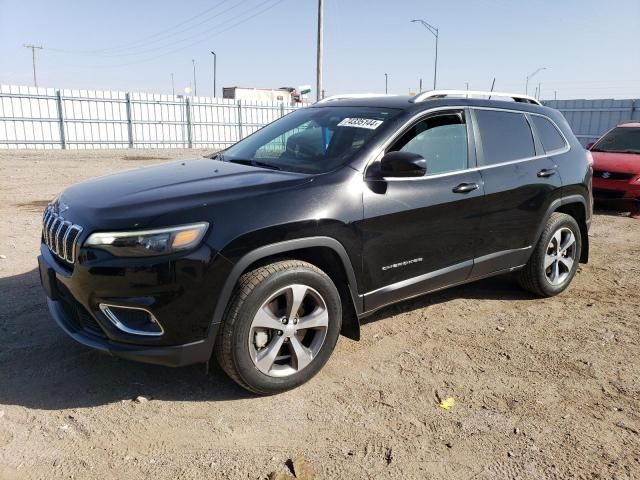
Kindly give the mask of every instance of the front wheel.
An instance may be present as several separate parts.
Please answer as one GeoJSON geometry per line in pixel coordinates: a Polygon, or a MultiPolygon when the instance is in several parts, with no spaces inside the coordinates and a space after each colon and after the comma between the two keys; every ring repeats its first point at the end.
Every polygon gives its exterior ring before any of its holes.
{"type": "Polygon", "coordinates": [[[335,346],[341,327],[341,306],[340,295],[330,278],[322,271],[309,263],[296,260],[285,260],[261,267],[243,274],[228,305],[217,339],[215,351],[219,364],[231,378],[243,387],[257,394],[275,394],[295,387],[307,381],[317,373],[327,361],[335,346]]]}
{"type": "Polygon", "coordinates": [[[529,261],[519,275],[519,282],[524,289],[541,296],[548,297],[559,294],[567,288],[575,275],[581,254],[582,241],[580,228],[575,219],[569,215],[561,213],[553,213],[549,219],[542,233],[529,261]]]}

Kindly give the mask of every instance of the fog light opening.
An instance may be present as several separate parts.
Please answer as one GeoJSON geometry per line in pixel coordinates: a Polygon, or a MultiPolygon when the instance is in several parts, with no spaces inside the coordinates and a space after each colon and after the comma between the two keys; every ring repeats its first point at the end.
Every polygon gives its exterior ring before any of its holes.
{"type": "Polygon", "coordinates": [[[143,336],[160,336],[164,334],[164,330],[162,326],[152,313],[148,310],[140,307],[133,307],[107,304],[101,303],[98,308],[110,322],[118,329],[128,334],[143,336]]]}

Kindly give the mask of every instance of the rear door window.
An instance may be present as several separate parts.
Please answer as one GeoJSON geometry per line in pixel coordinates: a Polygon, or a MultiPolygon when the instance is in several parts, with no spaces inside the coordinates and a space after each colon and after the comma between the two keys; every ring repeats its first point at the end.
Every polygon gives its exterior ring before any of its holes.
{"type": "Polygon", "coordinates": [[[530,117],[534,125],[540,140],[546,153],[548,153],[565,148],[566,143],[562,135],[549,119],[538,115],[531,115],[530,117]]]}
{"type": "Polygon", "coordinates": [[[478,159],[479,166],[484,166],[535,157],[536,153],[531,129],[525,115],[521,113],[493,110],[487,110],[475,109],[475,116],[480,134],[483,152],[483,158],[478,159]]]}

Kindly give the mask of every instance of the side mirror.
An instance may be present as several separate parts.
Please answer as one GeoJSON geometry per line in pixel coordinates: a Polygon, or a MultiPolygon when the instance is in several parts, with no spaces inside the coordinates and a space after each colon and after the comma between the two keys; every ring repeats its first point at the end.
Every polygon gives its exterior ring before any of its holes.
{"type": "Polygon", "coordinates": [[[427,170],[426,165],[426,160],[420,155],[415,153],[399,151],[390,152],[383,156],[380,162],[380,167],[379,174],[383,177],[420,177],[425,175],[427,170]]]}
{"type": "Polygon", "coordinates": [[[592,150],[590,149],[594,146],[595,142],[591,142],[586,145],[586,150],[592,150]]]}

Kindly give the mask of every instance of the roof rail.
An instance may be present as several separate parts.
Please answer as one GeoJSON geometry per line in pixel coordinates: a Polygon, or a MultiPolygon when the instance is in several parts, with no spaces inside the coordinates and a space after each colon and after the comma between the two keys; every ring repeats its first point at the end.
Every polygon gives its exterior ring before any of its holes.
{"type": "Polygon", "coordinates": [[[527,95],[521,94],[498,92],[481,91],[461,90],[433,90],[429,91],[423,92],[413,97],[412,101],[415,103],[419,103],[427,100],[455,96],[461,96],[467,98],[474,96],[481,96],[505,98],[510,98],[519,103],[528,103],[538,105],[542,105],[539,101],[533,97],[527,95]]]}
{"type": "Polygon", "coordinates": [[[398,95],[388,94],[384,94],[367,93],[363,94],[342,94],[330,96],[322,99],[316,102],[316,104],[326,103],[332,101],[336,100],[349,99],[372,98],[381,97],[392,97],[398,95]]]}

